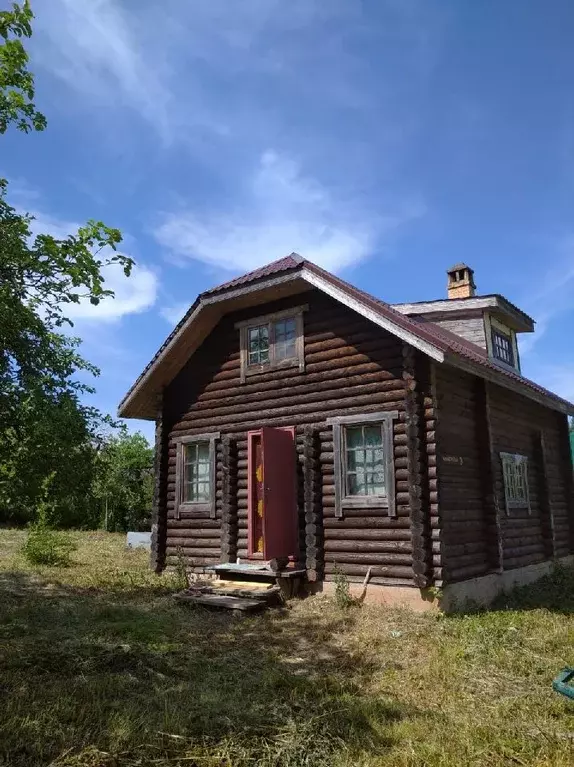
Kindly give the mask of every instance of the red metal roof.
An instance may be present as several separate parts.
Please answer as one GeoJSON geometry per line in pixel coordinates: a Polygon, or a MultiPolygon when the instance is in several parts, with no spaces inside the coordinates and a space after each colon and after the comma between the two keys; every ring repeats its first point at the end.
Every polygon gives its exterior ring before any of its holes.
{"type": "Polygon", "coordinates": [[[305,261],[302,257],[295,253],[291,253],[290,255],[269,263],[266,265],[213,288],[203,292],[201,295],[211,295],[219,292],[237,287],[278,273],[299,267],[305,261]]]}
{"type": "Polygon", "coordinates": [[[309,262],[304,262],[307,267],[336,283],[352,295],[356,295],[371,304],[378,306],[383,313],[396,324],[413,333],[423,340],[428,342],[444,352],[452,354],[502,376],[510,379],[538,393],[572,409],[573,405],[557,395],[511,369],[499,364],[489,357],[486,350],[466,339],[420,316],[413,316],[409,317],[400,313],[387,303],[352,285],[309,262]]]}
{"type": "Polygon", "coordinates": [[[562,410],[565,406],[570,410],[574,409],[573,405],[532,381],[490,359],[486,351],[477,345],[420,316],[407,316],[394,309],[391,305],[356,287],[293,252],[288,256],[277,260],[200,294],[188,311],[169,336],[126,395],[123,401],[125,403],[144,376],[155,364],[162,352],[176,335],[200,302],[202,297],[225,292],[280,273],[300,270],[304,268],[321,277],[348,295],[362,302],[395,324],[444,353],[459,357],[479,368],[484,368],[500,377],[508,379],[560,404],[562,410]]]}

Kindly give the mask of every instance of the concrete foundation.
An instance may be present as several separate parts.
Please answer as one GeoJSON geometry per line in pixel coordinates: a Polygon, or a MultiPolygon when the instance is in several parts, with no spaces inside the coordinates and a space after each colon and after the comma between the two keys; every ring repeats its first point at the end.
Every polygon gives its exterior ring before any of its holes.
{"type": "Polygon", "coordinates": [[[574,566],[574,554],[554,560],[505,571],[463,581],[449,585],[444,588],[441,600],[441,609],[448,612],[463,608],[465,603],[472,602],[481,606],[488,606],[499,594],[510,591],[514,588],[532,583],[551,572],[556,564],[568,567],[574,566]]]}
{"type": "MultiPolygon", "coordinates": [[[[445,612],[453,612],[463,609],[469,603],[487,607],[500,593],[509,592],[514,588],[532,583],[551,572],[556,563],[570,568],[574,565],[574,554],[563,558],[483,576],[447,585],[442,590],[439,596],[431,590],[422,590],[415,587],[368,584],[364,603],[384,605],[392,607],[406,607],[416,611],[441,610],[445,612]]],[[[312,584],[312,593],[321,593],[331,596],[335,594],[335,583],[330,581],[312,584]]],[[[363,588],[362,583],[349,583],[350,595],[357,598],[362,594],[363,588]]]]}

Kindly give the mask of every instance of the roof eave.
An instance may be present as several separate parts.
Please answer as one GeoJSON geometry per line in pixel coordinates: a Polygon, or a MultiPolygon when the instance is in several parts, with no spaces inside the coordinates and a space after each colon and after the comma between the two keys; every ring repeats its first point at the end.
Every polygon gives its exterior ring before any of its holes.
{"type": "Polygon", "coordinates": [[[445,357],[445,363],[476,376],[480,377],[502,387],[522,395],[548,408],[565,414],[574,416],[574,404],[551,393],[545,394],[532,388],[524,381],[512,378],[502,373],[498,374],[495,370],[491,370],[453,353],[448,353],[445,357]]]}

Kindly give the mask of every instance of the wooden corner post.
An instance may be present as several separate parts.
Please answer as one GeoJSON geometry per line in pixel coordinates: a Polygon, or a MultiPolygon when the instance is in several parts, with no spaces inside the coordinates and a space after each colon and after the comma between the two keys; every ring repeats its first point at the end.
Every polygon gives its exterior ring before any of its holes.
{"type": "Polygon", "coordinates": [[[322,580],[324,560],[322,509],[320,501],[319,443],[318,435],[313,426],[306,426],[304,430],[303,455],[305,534],[306,569],[309,582],[322,580]]]}
{"type": "Polygon", "coordinates": [[[405,407],[407,438],[407,463],[412,549],[412,564],[415,585],[423,589],[431,584],[431,561],[430,512],[424,490],[424,463],[422,451],[422,418],[423,412],[421,396],[417,378],[417,354],[414,348],[405,342],[403,348],[403,377],[405,388],[405,407]]]}
{"type": "Polygon", "coordinates": [[[238,524],[237,484],[238,480],[237,469],[237,442],[226,434],[221,441],[222,487],[222,516],[221,539],[221,554],[222,562],[233,563],[237,558],[238,524]]]}
{"type": "Polygon", "coordinates": [[[167,515],[165,489],[167,482],[167,443],[164,425],[163,402],[163,395],[159,394],[157,401],[154,448],[154,483],[152,509],[150,567],[157,573],[161,572],[165,566],[167,521],[167,515]]]}

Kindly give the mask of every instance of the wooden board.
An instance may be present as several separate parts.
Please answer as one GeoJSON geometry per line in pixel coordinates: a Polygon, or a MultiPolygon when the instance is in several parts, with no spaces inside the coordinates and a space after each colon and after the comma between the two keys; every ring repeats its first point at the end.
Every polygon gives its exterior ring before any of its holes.
{"type": "Polygon", "coordinates": [[[178,600],[193,604],[209,607],[237,610],[245,612],[254,612],[264,609],[267,603],[264,600],[214,594],[201,594],[197,595],[185,594],[179,594],[175,596],[178,600]]]}

